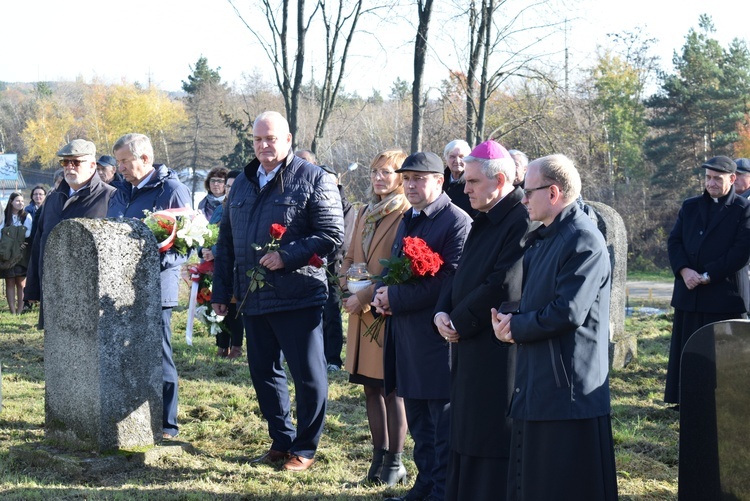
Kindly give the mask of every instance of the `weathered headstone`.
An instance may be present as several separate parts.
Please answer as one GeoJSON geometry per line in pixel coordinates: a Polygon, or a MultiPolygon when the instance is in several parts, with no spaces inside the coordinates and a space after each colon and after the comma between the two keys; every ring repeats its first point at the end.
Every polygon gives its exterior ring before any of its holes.
{"type": "Polygon", "coordinates": [[[610,310],[610,365],[614,368],[625,368],[637,355],[637,337],[625,333],[625,315],[627,271],[627,237],[625,225],[621,216],[612,208],[602,203],[586,201],[586,204],[593,209],[594,214],[590,214],[604,236],[608,248],[612,270],[610,310]]]}
{"type": "Polygon", "coordinates": [[[74,219],[61,222],[50,234],[44,254],[43,291],[45,318],[44,348],[46,436],[67,446],[81,449],[106,450],[150,445],[162,436],[162,380],[161,313],[158,251],[152,234],[143,223],[133,220],[108,220],[74,219]]]}
{"type": "Polygon", "coordinates": [[[682,501],[715,500],[750,500],[750,422],[747,418],[750,414],[750,320],[733,320],[709,324],[696,331],[688,340],[683,350],[681,364],[678,499],[682,501]]]}

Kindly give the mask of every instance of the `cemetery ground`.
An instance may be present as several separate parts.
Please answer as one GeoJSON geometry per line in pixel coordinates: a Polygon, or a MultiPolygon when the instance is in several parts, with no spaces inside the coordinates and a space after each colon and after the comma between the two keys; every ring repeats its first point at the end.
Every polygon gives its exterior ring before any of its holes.
{"type": "MultiPolygon", "coordinates": [[[[173,343],[180,379],[179,442],[190,444],[182,454],[167,455],[149,464],[107,474],[70,475],[48,465],[33,466],[11,457],[10,448],[44,444],[44,392],[43,333],[35,329],[36,313],[11,317],[6,306],[0,309],[0,361],[2,365],[2,411],[0,415],[0,498],[11,500],[57,499],[116,500],[144,499],[161,500],[246,499],[261,500],[382,500],[385,496],[404,493],[407,487],[392,488],[360,485],[369,465],[371,449],[361,387],[349,384],[345,371],[331,374],[327,422],[313,468],[303,473],[281,472],[267,466],[249,466],[248,460],[265,452],[269,445],[266,426],[260,414],[244,358],[232,361],[216,358],[214,340],[199,329],[192,347],[186,345],[184,333],[186,310],[184,304],[175,311],[173,343]]],[[[620,500],[676,500],[679,416],[662,402],[672,314],[627,318],[627,330],[638,333],[638,359],[623,370],[611,371],[612,415],[620,500]]],[[[411,457],[412,441],[407,438],[406,453],[410,485],[416,473],[411,457]]]]}

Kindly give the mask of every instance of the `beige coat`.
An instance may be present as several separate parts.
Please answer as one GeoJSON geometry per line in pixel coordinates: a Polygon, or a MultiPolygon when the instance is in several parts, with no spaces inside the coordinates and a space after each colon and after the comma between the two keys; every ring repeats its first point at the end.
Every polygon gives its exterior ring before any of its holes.
{"type": "MultiPolygon", "coordinates": [[[[379,344],[362,336],[374,320],[371,311],[370,303],[374,295],[374,284],[356,294],[363,308],[361,313],[349,315],[345,367],[348,372],[376,379],[383,379],[383,353],[382,344],[384,336],[382,327],[378,337],[379,344]]],[[[410,204],[405,200],[402,206],[381,220],[374,234],[370,248],[370,255],[365,258],[362,246],[362,238],[364,223],[363,214],[364,208],[358,213],[351,244],[346,255],[340,272],[341,276],[345,277],[346,272],[353,263],[367,262],[367,270],[372,275],[381,275],[383,267],[379,259],[388,259],[391,255],[391,248],[404,213],[410,208],[410,204]]],[[[342,277],[341,282],[343,287],[347,281],[342,277]]]]}

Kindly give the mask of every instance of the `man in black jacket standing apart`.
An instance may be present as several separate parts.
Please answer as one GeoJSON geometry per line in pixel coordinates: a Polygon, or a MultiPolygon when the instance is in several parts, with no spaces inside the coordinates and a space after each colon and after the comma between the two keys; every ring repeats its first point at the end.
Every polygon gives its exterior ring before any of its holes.
{"type": "Polygon", "coordinates": [[[495,141],[490,140],[478,145],[465,159],[464,183],[471,205],[479,213],[475,217],[455,274],[449,286],[443,288],[436,310],[434,322],[442,336],[452,344],[450,453],[446,486],[446,500],[494,501],[506,490],[508,458],[510,447],[510,420],[505,416],[513,386],[515,347],[495,340],[488,310],[505,302],[519,302],[521,294],[523,242],[530,225],[527,211],[521,202],[524,193],[514,185],[516,168],[513,159],[507,150],[495,141]]]}
{"type": "Polygon", "coordinates": [[[283,469],[290,471],[302,471],[311,467],[324,424],[328,384],[323,342],[322,315],[327,296],[327,279],[325,270],[308,264],[313,255],[327,256],[343,243],[342,205],[336,184],[324,170],[292,154],[292,138],[287,121],[279,113],[268,111],[258,116],[253,125],[254,147],[257,158],[246,166],[233,185],[221,222],[215,262],[212,302],[216,314],[225,315],[233,293],[242,303],[237,309],[242,313],[246,331],[249,368],[261,411],[267,421],[272,442],[269,450],[254,461],[270,464],[284,462],[283,469]],[[295,382],[297,410],[297,429],[292,424],[287,379],[282,364],[282,350],[295,382]],[[268,250],[271,227],[274,223],[285,227],[278,250],[268,250]],[[258,267],[265,269],[261,284],[247,275],[258,267]]]}
{"type": "Polygon", "coordinates": [[[748,276],[744,268],[750,255],[750,202],[736,193],[734,187],[736,164],[730,157],[718,156],[710,159],[701,166],[705,171],[705,190],[702,195],[685,200],[668,240],[668,250],[670,262],[675,278],[671,305],[675,308],[672,335],[666,381],[665,402],[679,404],[680,376],[680,361],[683,348],[690,336],[701,327],[710,323],[732,319],[746,318],[746,306],[741,293],[747,284],[748,276]]]}

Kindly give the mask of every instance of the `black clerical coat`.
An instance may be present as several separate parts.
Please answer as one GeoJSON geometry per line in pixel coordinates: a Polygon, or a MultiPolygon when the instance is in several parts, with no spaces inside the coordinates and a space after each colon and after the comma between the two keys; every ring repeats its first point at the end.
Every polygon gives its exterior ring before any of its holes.
{"type": "Polygon", "coordinates": [[[454,344],[451,380],[451,449],[460,454],[478,457],[508,457],[510,422],[506,415],[513,384],[515,346],[497,341],[492,328],[490,310],[506,301],[519,301],[521,297],[523,241],[530,224],[527,211],[521,203],[523,192],[517,187],[486,213],[481,213],[475,218],[456,272],[449,287],[444,288],[437,305],[436,312],[448,312],[461,340],[454,344]]]}

